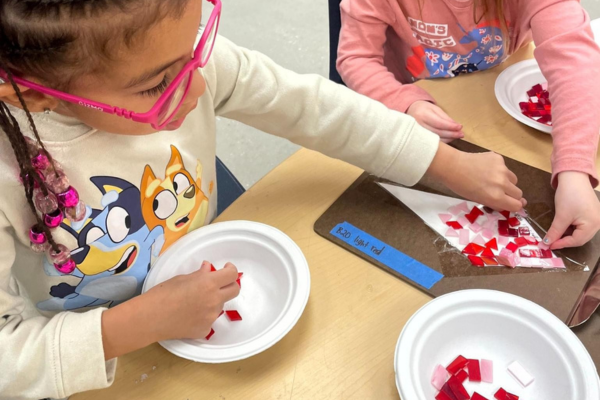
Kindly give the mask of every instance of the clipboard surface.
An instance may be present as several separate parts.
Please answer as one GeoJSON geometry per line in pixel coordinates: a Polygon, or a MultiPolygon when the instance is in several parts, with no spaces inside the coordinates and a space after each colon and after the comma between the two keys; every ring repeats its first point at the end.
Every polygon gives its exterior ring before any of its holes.
{"type": "MultiPolygon", "coordinates": [[[[514,269],[493,267],[479,268],[472,266],[469,260],[451,246],[406,206],[377,184],[380,180],[365,173],[348,188],[316,222],[314,228],[316,233],[416,287],[435,297],[458,290],[469,289],[493,289],[515,294],[540,304],[565,322],[569,321],[588,281],[598,267],[600,256],[600,235],[596,235],[593,240],[584,246],[555,252],[558,256],[574,260],[578,263],[587,265],[586,270],[580,265],[565,261],[567,270],[552,270],[521,268],[514,269]],[[345,222],[352,225],[425,265],[443,274],[443,278],[429,289],[422,287],[338,238],[331,233],[335,226],[345,222]]],[[[519,177],[519,185],[528,201],[527,211],[531,218],[545,231],[549,228],[554,216],[554,191],[550,185],[551,174],[505,157],[506,165],[519,177]]],[[[589,322],[575,331],[587,337],[586,346],[595,343],[596,350],[594,358],[600,368],[600,341],[592,338],[600,339],[600,320],[598,324],[589,322]]],[[[446,188],[425,178],[415,189],[460,198],[446,188]]],[[[460,140],[453,146],[463,151],[480,152],[487,150],[460,140]]],[[[536,227],[539,234],[543,237],[545,233],[536,227]]],[[[599,320],[600,315],[596,315],[593,319],[599,320]]]]}

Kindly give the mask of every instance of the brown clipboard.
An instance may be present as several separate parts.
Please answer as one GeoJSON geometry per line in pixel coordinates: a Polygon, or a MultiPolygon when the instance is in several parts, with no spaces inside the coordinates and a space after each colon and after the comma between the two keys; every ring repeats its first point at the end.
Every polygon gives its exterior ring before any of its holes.
{"type": "MultiPolygon", "coordinates": [[[[379,185],[380,179],[365,173],[350,186],[315,223],[314,228],[316,233],[429,294],[434,297],[464,289],[493,289],[515,294],[540,304],[570,326],[573,319],[583,319],[581,312],[594,313],[595,308],[590,308],[590,299],[600,288],[588,288],[590,282],[600,283],[600,279],[592,279],[597,271],[600,257],[600,234],[583,247],[562,250],[556,253],[565,260],[566,270],[516,268],[476,268],[458,251],[451,246],[406,206],[379,185]],[[331,234],[333,228],[344,221],[444,275],[442,279],[429,289],[424,288],[331,234]],[[588,307],[579,307],[582,303],[588,307]]],[[[534,227],[542,237],[554,218],[554,191],[550,185],[551,174],[506,157],[506,165],[519,177],[519,185],[528,201],[526,209],[534,227]]],[[[587,347],[600,371],[600,313],[596,313],[589,321],[574,330],[587,347]]],[[[455,197],[459,197],[444,187],[424,178],[414,189],[455,197]]],[[[487,150],[466,142],[460,141],[452,145],[462,151],[481,152],[487,150]]]]}

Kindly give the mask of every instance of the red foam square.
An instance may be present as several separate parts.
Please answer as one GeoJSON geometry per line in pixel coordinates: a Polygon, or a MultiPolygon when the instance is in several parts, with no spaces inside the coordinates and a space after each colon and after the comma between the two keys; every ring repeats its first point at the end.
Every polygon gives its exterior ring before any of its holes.
{"type": "Polygon", "coordinates": [[[478,215],[471,213],[467,213],[469,214],[465,214],[465,218],[472,224],[478,219],[479,215],[478,215]]]}
{"type": "Polygon", "coordinates": [[[472,255],[479,255],[485,248],[475,243],[470,243],[464,248],[462,252],[463,254],[472,255]]]}
{"type": "Polygon", "coordinates": [[[514,253],[519,247],[514,242],[510,242],[505,248],[510,251],[514,253]]]}
{"type": "Polygon", "coordinates": [[[480,216],[484,215],[483,211],[479,208],[477,207],[473,207],[473,208],[470,213],[470,214],[478,216],[480,216]]]}
{"type": "Polygon", "coordinates": [[[216,269],[212,263],[210,266],[210,270],[211,272],[215,272],[216,270],[216,269]]]}
{"type": "Polygon", "coordinates": [[[489,249],[498,250],[497,238],[493,238],[485,244],[485,247],[489,249]]]}
{"type": "Polygon", "coordinates": [[[455,221],[448,221],[447,220],[446,225],[454,229],[461,229],[463,228],[461,224],[459,222],[455,221]]]}
{"type": "Polygon", "coordinates": [[[454,400],[458,400],[457,397],[456,397],[448,384],[447,382],[442,388],[440,392],[445,397],[441,397],[441,399],[447,400],[446,399],[454,400]]]}
{"type": "Polygon", "coordinates": [[[440,392],[436,395],[435,400],[456,400],[456,398],[454,397],[449,397],[446,393],[442,392],[440,392]]]}
{"type": "Polygon", "coordinates": [[[240,321],[242,320],[242,318],[238,311],[234,310],[226,310],[225,313],[229,320],[233,322],[240,321]]]}
{"type": "Polygon", "coordinates": [[[482,257],[495,257],[495,255],[491,249],[487,247],[486,247],[481,254],[482,257]]]}
{"type": "Polygon", "coordinates": [[[481,382],[481,373],[479,360],[475,359],[469,359],[467,363],[467,368],[469,372],[469,381],[474,382],[481,382]]]}
{"type": "Polygon", "coordinates": [[[519,397],[515,395],[508,392],[502,388],[501,388],[494,394],[495,399],[500,400],[519,400],[519,397]]]}
{"type": "Polygon", "coordinates": [[[215,331],[211,328],[210,332],[209,333],[206,337],[205,339],[207,340],[211,340],[209,339],[214,335],[215,331]]]}
{"type": "Polygon", "coordinates": [[[516,227],[520,225],[520,221],[516,217],[512,217],[508,219],[508,224],[512,227],[516,227]]]}
{"type": "Polygon", "coordinates": [[[494,257],[489,257],[481,256],[482,261],[483,261],[486,266],[498,266],[499,264],[496,260],[496,258],[494,257]]]}
{"type": "Polygon", "coordinates": [[[519,227],[518,231],[520,236],[526,236],[530,235],[530,230],[529,228],[524,226],[525,227],[519,227]]]}
{"type": "Polygon", "coordinates": [[[478,393],[474,392],[471,398],[471,400],[489,400],[478,393]]]}
{"type": "Polygon", "coordinates": [[[545,258],[545,259],[549,258],[553,258],[552,251],[548,249],[540,249],[541,258],[545,258]]]}
{"type": "Polygon", "coordinates": [[[459,370],[463,369],[466,365],[468,360],[464,357],[460,355],[446,367],[446,370],[452,375],[456,374],[459,370]]]}
{"type": "Polygon", "coordinates": [[[479,267],[483,267],[485,266],[485,262],[484,261],[481,257],[470,255],[468,255],[468,258],[472,265],[479,267]]]}
{"type": "Polygon", "coordinates": [[[451,376],[447,383],[450,388],[455,396],[457,400],[466,400],[470,399],[470,395],[456,376],[451,376]]]}
{"type": "Polygon", "coordinates": [[[528,239],[526,239],[522,237],[518,237],[514,239],[514,243],[519,247],[523,247],[528,245],[529,244],[527,240],[528,239]]]}
{"type": "Polygon", "coordinates": [[[458,380],[462,383],[466,382],[465,381],[469,376],[469,375],[466,370],[462,369],[454,376],[456,376],[458,380]]]}
{"type": "Polygon", "coordinates": [[[508,211],[500,211],[500,214],[504,216],[507,220],[510,218],[510,212],[508,211]]]}

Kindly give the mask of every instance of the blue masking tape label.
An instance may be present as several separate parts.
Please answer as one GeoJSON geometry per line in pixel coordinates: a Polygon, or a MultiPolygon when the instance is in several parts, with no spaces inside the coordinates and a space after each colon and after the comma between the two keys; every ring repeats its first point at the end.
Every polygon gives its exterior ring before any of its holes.
{"type": "Polygon", "coordinates": [[[427,289],[430,289],[445,276],[394,248],[363,231],[348,223],[345,222],[338,225],[329,233],[365,254],[427,289]]]}

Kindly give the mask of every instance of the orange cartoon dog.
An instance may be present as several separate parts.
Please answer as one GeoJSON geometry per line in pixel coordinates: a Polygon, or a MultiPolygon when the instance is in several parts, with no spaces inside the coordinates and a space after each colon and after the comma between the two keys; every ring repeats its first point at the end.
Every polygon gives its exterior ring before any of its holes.
{"type": "MultiPolygon", "coordinates": [[[[141,194],[142,214],[147,225],[150,230],[157,226],[161,226],[164,230],[164,236],[165,242],[162,248],[161,253],[181,237],[187,233],[204,225],[208,210],[209,200],[201,189],[202,166],[198,160],[196,171],[197,180],[193,179],[192,175],[186,170],[180,153],[176,147],[171,146],[171,158],[166,168],[165,179],[161,180],[155,176],[150,166],[146,164],[141,185],[141,194]]],[[[212,192],[212,181],[208,191],[212,192]]]]}

